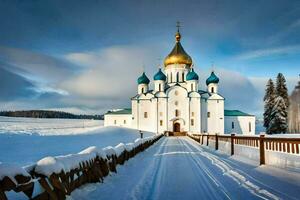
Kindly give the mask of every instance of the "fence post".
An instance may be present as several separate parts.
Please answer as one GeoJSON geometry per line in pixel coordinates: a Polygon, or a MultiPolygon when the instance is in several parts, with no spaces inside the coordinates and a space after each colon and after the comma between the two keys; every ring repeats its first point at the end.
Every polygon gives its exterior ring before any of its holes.
{"type": "Polygon", "coordinates": [[[231,134],[231,155],[234,155],[234,138],[235,134],[231,134]]]}
{"type": "Polygon", "coordinates": [[[209,134],[207,134],[207,147],[209,144],[209,134]]]}
{"type": "Polygon", "coordinates": [[[265,154],[264,139],[265,136],[264,135],[260,135],[259,140],[260,144],[259,148],[260,152],[260,165],[264,165],[265,163],[265,154]]]}
{"type": "Polygon", "coordinates": [[[218,150],[218,134],[215,134],[215,150],[218,150]]]}

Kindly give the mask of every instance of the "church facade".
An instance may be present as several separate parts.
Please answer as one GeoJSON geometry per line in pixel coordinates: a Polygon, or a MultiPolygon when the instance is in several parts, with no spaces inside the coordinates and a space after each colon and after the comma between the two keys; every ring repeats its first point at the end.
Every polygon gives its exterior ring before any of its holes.
{"type": "Polygon", "coordinates": [[[126,109],[112,110],[106,113],[104,124],[106,126],[121,126],[146,131],[160,133],[168,132],[195,133],[223,134],[227,132],[237,131],[236,127],[244,127],[237,130],[242,134],[254,134],[255,130],[255,117],[242,112],[224,111],[224,103],[225,99],[219,92],[219,79],[214,72],[206,79],[206,91],[199,90],[199,78],[192,65],[192,59],[185,51],[181,44],[181,34],[178,30],[175,36],[175,45],[172,51],[164,60],[164,69],[159,69],[153,78],[154,88],[151,90],[149,86],[150,81],[144,72],[138,79],[137,94],[131,98],[132,109],[126,109]],[[226,119],[225,113],[231,113],[226,119]],[[230,130],[225,130],[225,123],[227,128],[230,130]]]}

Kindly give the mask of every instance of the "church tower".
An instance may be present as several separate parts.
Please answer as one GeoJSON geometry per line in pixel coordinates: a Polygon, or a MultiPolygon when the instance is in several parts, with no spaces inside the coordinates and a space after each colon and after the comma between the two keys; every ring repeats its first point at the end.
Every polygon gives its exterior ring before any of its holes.
{"type": "Polygon", "coordinates": [[[179,24],[177,24],[177,31],[175,35],[175,45],[169,55],[165,58],[164,63],[165,69],[165,73],[167,76],[167,83],[171,86],[176,84],[177,83],[183,85],[186,80],[186,76],[190,70],[191,68],[192,62],[192,58],[187,54],[182,46],[180,41],[181,39],[181,35],[179,31],[179,24]]]}

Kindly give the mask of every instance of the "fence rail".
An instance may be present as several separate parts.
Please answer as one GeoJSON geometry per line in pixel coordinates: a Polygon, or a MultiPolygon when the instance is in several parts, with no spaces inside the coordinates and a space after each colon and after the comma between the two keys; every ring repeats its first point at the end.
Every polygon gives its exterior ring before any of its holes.
{"type": "Polygon", "coordinates": [[[209,146],[210,142],[214,141],[215,145],[215,150],[219,150],[219,142],[226,142],[230,143],[231,149],[230,148],[231,155],[234,155],[234,145],[241,145],[255,148],[259,149],[260,159],[260,165],[265,164],[265,150],[286,153],[300,155],[299,149],[300,143],[300,138],[293,138],[265,137],[264,135],[256,136],[238,136],[234,134],[228,135],[220,135],[214,134],[216,135],[202,134],[189,134],[188,136],[202,145],[209,146]]]}
{"type": "Polygon", "coordinates": [[[40,161],[36,164],[27,168],[22,168],[14,166],[5,165],[0,163],[0,200],[6,200],[8,199],[5,192],[12,190],[17,193],[22,192],[30,199],[37,200],[62,200],[66,199],[66,195],[68,195],[77,188],[87,183],[102,182],[104,177],[105,177],[111,172],[117,173],[116,166],[124,164],[124,162],[138,153],[144,150],[160,139],[162,135],[144,139],[139,139],[132,143],[124,144],[113,147],[101,149],[91,147],[79,153],[66,156],[51,157],[54,164],[50,162],[39,165],[40,161]],[[56,161],[62,161],[57,164],[66,163],[68,167],[68,161],[77,166],[70,169],[70,167],[63,168],[57,172],[54,166],[56,161]],[[34,194],[34,191],[39,190],[36,188],[42,188],[39,194],[34,194]],[[13,168],[14,174],[12,176],[12,170],[9,168],[13,168]]]}

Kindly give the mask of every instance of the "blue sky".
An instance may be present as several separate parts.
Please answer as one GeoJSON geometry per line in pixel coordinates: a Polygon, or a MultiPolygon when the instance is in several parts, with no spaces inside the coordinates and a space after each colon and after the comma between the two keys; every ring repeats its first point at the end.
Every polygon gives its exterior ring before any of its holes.
{"type": "Polygon", "coordinates": [[[143,65],[150,79],[173,47],[176,21],[181,21],[182,44],[193,60],[200,79],[201,89],[205,88],[204,82],[213,68],[220,77],[220,90],[226,99],[226,108],[231,109],[238,109],[255,114],[261,115],[263,107],[262,97],[267,78],[275,78],[277,73],[282,72],[286,77],[290,93],[299,79],[300,67],[300,1],[294,1],[181,1],[174,0],[166,1],[61,1],[50,0],[40,1],[15,1],[1,0],[0,5],[0,110],[29,109],[56,109],[79,113],[103,113],[108,109],[126,107],[130,106],[129,98],[136,93],[136,80],[142,70],[143,65]]]}

